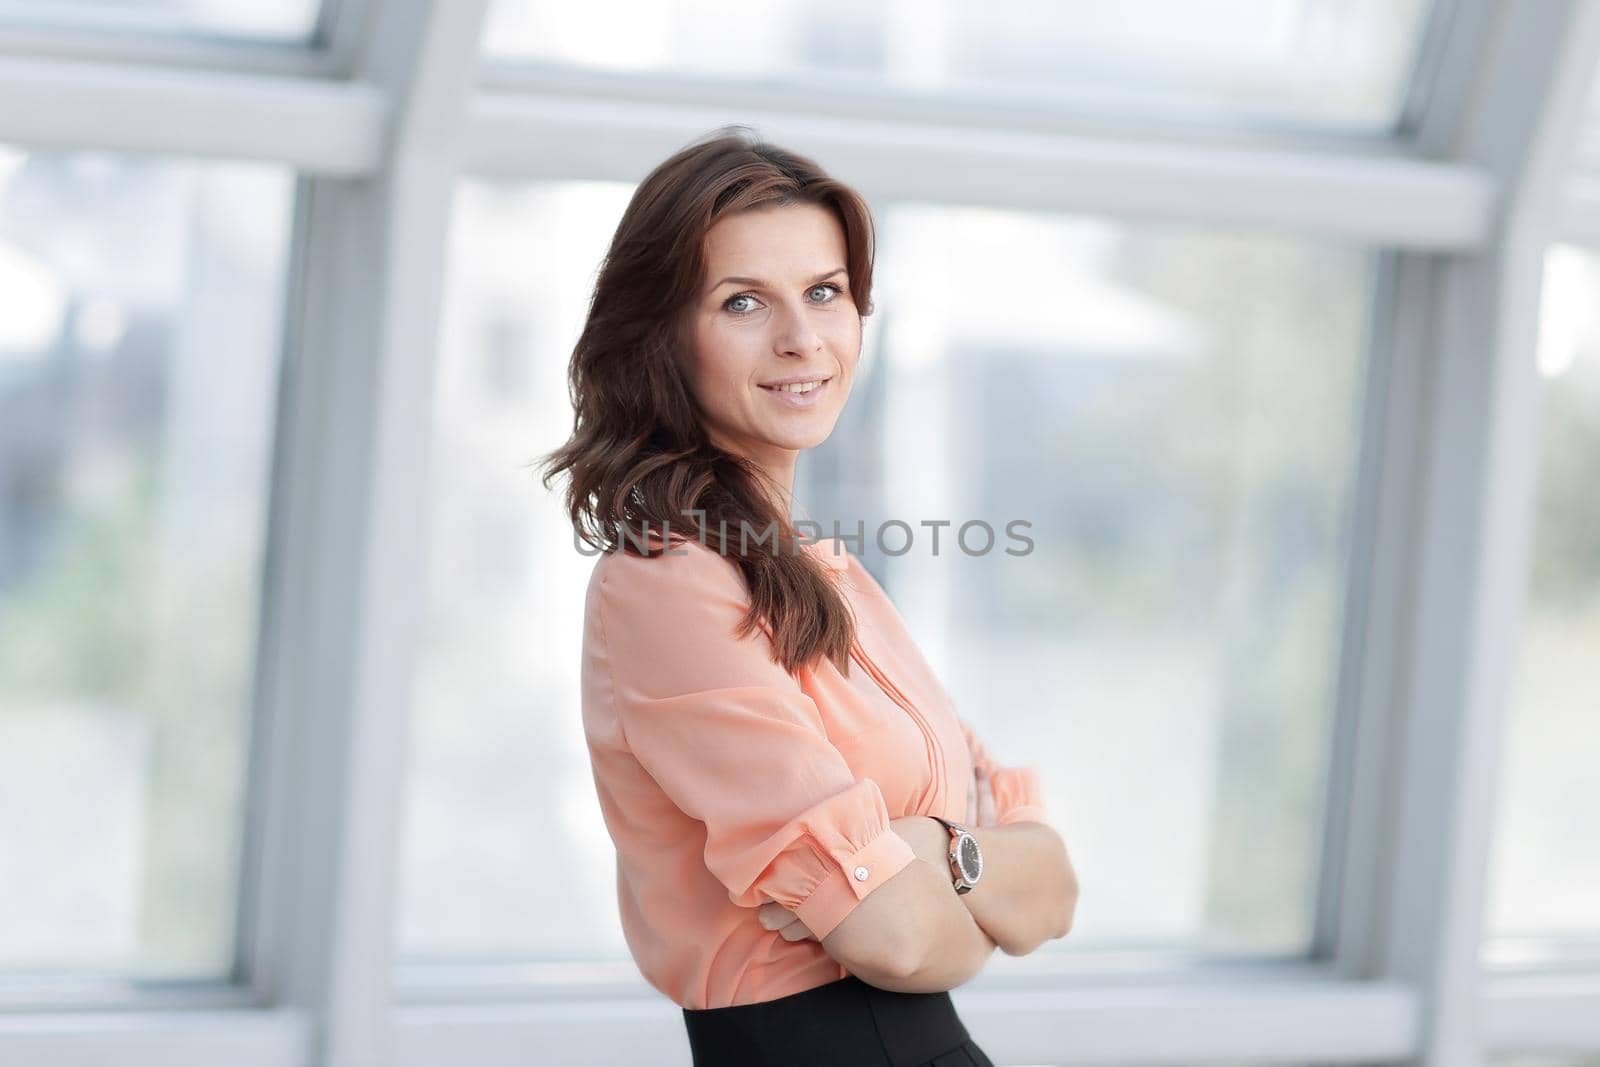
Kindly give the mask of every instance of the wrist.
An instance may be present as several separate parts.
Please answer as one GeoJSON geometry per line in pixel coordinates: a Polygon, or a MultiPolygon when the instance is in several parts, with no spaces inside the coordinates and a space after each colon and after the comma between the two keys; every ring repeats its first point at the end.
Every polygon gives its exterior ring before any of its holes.
{"type": "Polygon", "coordinates": [[[890,827],[910,845],[917,858],[929,863],[944,873],[949,871],[949,833],[942,824],[929,815],[913,815],[892,820],[890,827]]]}

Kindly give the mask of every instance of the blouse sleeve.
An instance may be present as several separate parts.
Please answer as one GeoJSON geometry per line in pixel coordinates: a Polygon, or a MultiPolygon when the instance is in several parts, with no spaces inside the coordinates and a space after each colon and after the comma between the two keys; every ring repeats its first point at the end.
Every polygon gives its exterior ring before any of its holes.
{"type": "Polygon", "coordinates": [[[1032,766],[1008,767],[998,764],[971,726],[964,720],[960,720],[974,767],[981,767],[990,780],[994,797],[997,822],[1002,825],[1022,821],[1048,822],[1041,782],[1036,768],[1032,766]]]}
{"type": "Polygon", "coordinates": [[[819,940],[827,936],[863,899],[916,858],[911,846],[890,828],[890,816],[878,784],[870,777],[857,778],[825,733],[817,704],[772,656],[772,642],[761,627],[741,638],[734,631],[750,605],[743,581],[735,565],[706,546],[690,543],[674,547],[675,554],[646,558],[616,551],[606,562],[599,595],[601,629],[608,654],[612,702],[623,739],[633,755],[680,810],[705,825],[704,862],[738,906],[755,908],[770,900],[791,909],[819,940]]]}

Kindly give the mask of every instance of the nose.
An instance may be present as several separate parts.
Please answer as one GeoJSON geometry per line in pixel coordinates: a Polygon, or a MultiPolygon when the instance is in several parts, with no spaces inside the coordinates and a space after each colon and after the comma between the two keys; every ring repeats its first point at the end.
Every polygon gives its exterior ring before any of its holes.
{"type": "Polygon", "coordinates": [[[778,355],[806,357],[821,352],[822,338],[803,306],[796,307],[786,301],[783,311],[773,317],[775,326],[774,349],[778,355]]]}

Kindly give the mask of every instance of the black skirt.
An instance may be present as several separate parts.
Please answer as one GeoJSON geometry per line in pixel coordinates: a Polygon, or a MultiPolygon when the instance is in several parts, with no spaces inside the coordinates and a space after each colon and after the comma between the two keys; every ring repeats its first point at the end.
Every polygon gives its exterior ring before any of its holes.
{"type": "Polygon", "coordinates": [[[881,990],[852,975],[814,988],[766,1002],[705,1009],[682,1009],[695,1067],[994,1067],[992,1061],[970,1038],[947,993],[903,993],[881,990]]]}

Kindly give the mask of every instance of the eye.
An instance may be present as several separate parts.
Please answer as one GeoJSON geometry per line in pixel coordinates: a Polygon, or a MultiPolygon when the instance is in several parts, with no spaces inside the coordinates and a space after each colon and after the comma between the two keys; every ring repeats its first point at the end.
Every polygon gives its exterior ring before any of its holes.
{"type": "MultiPolygon", "coordinates": [[[[747,292],[742,292],[729,297],[722,305],[722,309],[738,316],[749,314],[754,308],[742,308],[735,306],[736,302],[745,300],[756,301],[754,294],[747,292]]],[[[813,294],[819,291],[831,290],[835,296],[812,302],[820,304],[830,303],[838,294],[842,294],[844,290],[842,286],[832,283],[821,283],[812,287],[808,292],[813,294]]]]}

